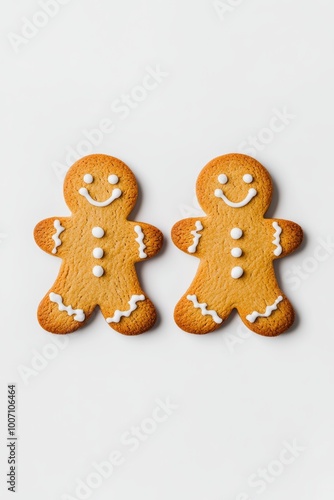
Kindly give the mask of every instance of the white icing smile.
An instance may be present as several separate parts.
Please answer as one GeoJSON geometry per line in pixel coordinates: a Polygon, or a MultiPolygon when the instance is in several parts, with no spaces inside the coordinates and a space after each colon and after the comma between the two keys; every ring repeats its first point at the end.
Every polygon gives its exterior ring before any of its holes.
{"type": "Polygon", "coordinates": [[[92,205],[98,207],[105,207],[109,205],[115,200],[119,198],[122,194],[122,191],[118,188],[117,188],[113,190],[111,195],[107,200],[103,201],[100,202],[93,199],[90,195],[87,188],[83,187],[79,189],[79,194],[85,197],[88,202],[92,205]]]}
{"type": "MultiPolygon", "coordinates": [[[[227,205],[233,208],[239,208],[247,205],[253,198],[257,194],[257,190],[253,188],[250,188],[247,195],[242,201],[238,202],[233,202],[228,199],[225,195],[222,189],[216,189],[214,193],[217,198],[221,198],[227,205]]],[[[229,180],[226,174],[220,174],[218,177],[218,182],[223,185],[228,183],[229,180]]],[[[252,183],[254,179],[251,174],[244,174],[243,177],[243,181],[247,184],[252,183]]]]}
{"type": "Polygon", "coordinates": [[[247,195],[246,196],[242,201],[238,202],[233,202],[231,201],[226,197],[221,189],[216,189],[215,191],[215,195],[217,198],[221,198],[227,205],[234,208],[238,208],[246,206],[257,194],[257,190],[253,188],[250,188],[247,195]]]}
{"type": "MultiPolygon", "coordinates": [[[[84,187],[79,189],[79,194],[85,197],[88,202],[92,205],[98,207],[105,207],[111,204],[115,200],[119,198],[122,194],[122,191],[118,188],[114,189],[110,197],[106,200],[101,202],[93,199],[90,195],[88,189],[84,187]]],[[[113,185],[119,183],[119,178],[116,174],[112,174],[108,176],[108,182],[113,185]]],[[[83,181],[87,184],[91,184],[94,182],[94,178],[90,173],[83,175],[83,181]]]]}

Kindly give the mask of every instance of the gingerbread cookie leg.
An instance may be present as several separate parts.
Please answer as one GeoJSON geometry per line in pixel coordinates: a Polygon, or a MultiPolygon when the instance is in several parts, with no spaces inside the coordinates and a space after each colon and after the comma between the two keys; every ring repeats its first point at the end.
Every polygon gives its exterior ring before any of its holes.
{"type": "Polygon", "coordinates": [[[156,313],[155,308],[149,298],[140,290],[135,293],[129,293],[126,298],[120,297],[116,306],[109,304],[100,304],[101,311],[107,322],[113,329],[120,333],[127,335],[137,335],[146,331],[152,327],[156,320],[156,313]]]}
{"type": "Polygon", "coordinates": [[[202,264],[194,281],[186,293],[181,299],[176,306],[174,314],[175,321],[180,328],[189,333],[200,334],[210,333],[220,327],[227,318],[231,312],[232,308],[227,296],[225,298],[223,294],[212,294],[212,283],[206,278],[209,274],[209,265],[202,264]]]}
{"type": "Polygon", "coordinates": [[[261,290],[259,296],[242,302],[238,307],[238,311],[243,322],[248,328],[258,334],[265,336],[276,336],[288,330],[294,321],[294,311],[290,302],[280,289],[277,286],[270,289],[261,290]]]}
{"type": "Polygon", "coordinates": [[[74,332],[85,324],[93,312],[95,307],[87,300],[88,294],[88,290],[84,293],[79,293],[76,288],[75,281],[75,277],[69,274],[66,282],[60,282],[58,279],[53,286],[45,296],[39,305],[37,314],[40,325],[46,330],[52,333],[62,334],[74,332]]]}

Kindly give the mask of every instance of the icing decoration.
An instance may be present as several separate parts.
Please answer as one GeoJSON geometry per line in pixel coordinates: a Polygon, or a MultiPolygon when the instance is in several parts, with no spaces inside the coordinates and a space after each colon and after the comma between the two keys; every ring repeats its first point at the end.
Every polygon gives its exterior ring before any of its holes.
{"type": "Polygon", "coordinates": [[[246,174],[243,176],[243,180],[245,183],[249,183],[248,184],[253,182],[253,176],[250,174],[246,174]]]}
{"type": "Polygon", "coordinates": [[[100,277],[104,274],[104,270],[102,266],[97,266],[99,265],[95,266],[94,266],[92,271],[94,275],[94,276],[99,277],[100,277]]]}
{"type": "Polygon", "coordinates": [[[141,227],[138,225],[136,225],[134,229],[134,230],[138,236],[135,240],[139,245],[139,255],[142,259],[147,257],[147,254],[143,251],[146,249],[146,245],[143,242],[144,238],[144,234],[141,227]]]}
{"type": "Polygon", "coordinates": [[[205,303],[199,303],[196,295],[189,295],[188,294],[187,299],[193,303],[195,308],[197,308],[201,309],[202,313],[203,316],[207,315],[211,316],[215,323],[220,324],[224,321],[218,316],[218,315],[216,311],[212,310],[207,310],[207,304],[205,303]]]}
{"type": "Polygon", "coordinates": [[[94,258],[101,259],[103,257],[104,253],[103,249],[99,247],[97,247],[93,249],[93,254],[94,258]]]}
{"type": "Polygon", "coordinates": [[[92,233],[94,237],[98,238],[102,238],[103,237],[105,233],[103,229],[102,228],[97,226],[92,229],[92,233]]]}
{"type": "Polygon", "coordinates": [[[276,221],[272,223],[272,225],[276,231],[274,234],[274,238],[276,238],[271,242],[278,247],[274,250],[274,254],[277,256],[279,256],[282,252],[282,247],[280,244],[280,234],[282,233],[282,229],[276,221]]]}
{"type": "Polygon", "coordinates": [[[242,253],[243,253],[241,248],[237,247],[233,248],[232,247],[231,254],[232,256],[237,258],[241,257],[242,253]]]}
{"type": "Polygon", "coordinates": [[[195,224],[196,230],[191,231],[191,234],[194,236],[193,241],[193,245],[189,246],[188,248],[188,252],[190,253],[194,253],[197,251],[197,247],[200,239],[202,236],[201,234],[198,234],[198,231],[203,230],[203,226],[201,222],[197,220],[195,224]]]}
{"type": "Polygon", "coordinates": [[[119,179],[117,175],[113,174],[108,176],[108,182],[113,185],[117,184],[119,181],[119,179]]]}
{"type": "Polygon", "coordinates": [[[283,300],[283,296],[279,296],[272,305],[267,306],[265,311],[266,312],[262,314],[256,311],[254,311],[249,315],[246,316],[246,318],[250,323],[254,323],[257,318],[260,317],[269,317],[273,311],[277,310],[277,305],[283,300]]]}
{"type": "Polygon", "coordinates": [[[69,316],[75,315],[74,316],[74,320],[79,322],[83,322],[85,319],[85,315],[83,310],[81,309],[73,309],[71,305],[67,306],[64,305],[63,302],[61,295],[51,292],[49,295],[50,301],[55,303],[59,305],[58,306],[59,311],[66,311],[69,316]]]}
{"type": "Polygon", "coordinates": [[[244,273],[243,269],[239,266],[235,266],[237,267],[233,267],[231,271],[231,277],[235,279],[236,279],[240,278],[243,274],[244,273]]]}
{"type": "Polygon", "coordinates": [[[220,184],[226,184],[228,181],[228,179],[226,175],[225,174],[221,174],[218,176],[218,180],[220,184]]]}
{"type": "Polygon", "coordinates": [[[118,188],[114,189],[111,195],[107,200],[100,202],[93,199],[90,195],[87,189],[88,188],[83,187],[79,189],[79,194],[85,197],[88,202],[92,205],[98,207],[105,207],[109,205],[115,200],[119,198],[122,194],[122,191],[118,188]]]}
{"type": "Polygon", "coordinates": [[[243,235],[243,231],[241,229],[237,228],[233,228],[230,233],[231,237],[235,240],[240,239],[243,235]]]}
{"type": "Polygon", "coordinates": [[[242,201],[238,202],[233,202],[231,201],[226,197],[221,189],[216,189],[215,191],[215,195],[217,198],[221,198],[228,206],[235,208],[239,208],[247,205],[254,197],[257,193],[256,189],[252,188],[250,188],[247,195],[242,201]]]}
{"type": "Polygon", "coordinates": [[[94,179],[92,175],[90,174],[85,174],[83,178],[84,182],[88,184],[91,184],[92,183],[94,179]]]}
{"type": "Polygon", "coordinates": [[[129,317],[133,311],[134,311],[138,308],[137,303],[138,301],[142,301],[146,300],[144,295],[133,295],[128,303],[129,303],[130,307],[127,311],[124,311],[116,310],[113,317],[112,318],[108,318],[105,320],[109,323],[119,323],[122,317],[129,317]]]}
{"type": "Polygon", "coordinates": [[[56,232],[52,237],[55,243],[53,250],[52,248],[52,253],[55,254],[57,253],[57,247],[61,245],[62,243],[59,237],[60,235],[65,229],[61,224],[59,220],[56,219],[54,222],[54,227],[56,230],[56,232]]]}

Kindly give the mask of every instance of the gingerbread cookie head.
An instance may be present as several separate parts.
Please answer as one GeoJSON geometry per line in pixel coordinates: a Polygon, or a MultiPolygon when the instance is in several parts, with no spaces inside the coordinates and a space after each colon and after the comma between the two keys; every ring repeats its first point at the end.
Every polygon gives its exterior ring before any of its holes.
{"type": "Polygon", "coordinates": [[[138,193],[138,189],[135,177],[129,168],[119,159],[105,155],[96,154],[84,157],[75,163],[69,170],[65,178],[64,185],[64,195],[66,203],[73,213],[78,212],[84,213],[103,210],[105,213],[126,216],[129,214],[135,205],[138,193]]]}
{"type": "Polygon", "coordinates": [[[235,212],[242,208],[244,214],[250,212],[265,213],[270,204],[272,195],[272,183],[268,172],[260,163],[253,158],[242,154],[228,154],[214,159],[207,164],[200,174],[197,183],[197,193],[198,199],[202,207],[207,213],[212,215],[216,214],[225,215],[230,213],[232,217],[235,212]]]}

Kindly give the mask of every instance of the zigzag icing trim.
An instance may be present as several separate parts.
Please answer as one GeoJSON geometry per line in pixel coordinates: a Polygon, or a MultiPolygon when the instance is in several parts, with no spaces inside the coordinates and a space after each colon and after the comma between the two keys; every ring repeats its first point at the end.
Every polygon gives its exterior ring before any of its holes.
{"type": "Polygon", "coordinates": [[[224,321],[218,316],[218,315],[216,311],[207,309],[207,304],[205,303],[199,303],[196,295],[189,295],[188,294],[187,299],[193,303],[195,308],[199,308],[202,312],[203,316],[207,315],[211,316],[215,323],[220,324],[224,321]]]}
{"type": "Polygon", "coordinates": [[[264,313],[260,313],[256,311],[254,311],[249,315],[246,316],[246,318],[250,323],[254,323],[257,318],[260,317],[269,317],[272,313],[274,311],[278,309],[277,305],[283,300],[283,296],[279,296],[272,305],[268,305],[264,313]]]}

